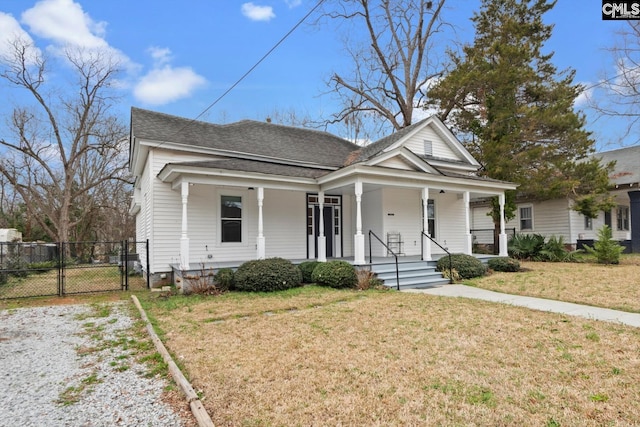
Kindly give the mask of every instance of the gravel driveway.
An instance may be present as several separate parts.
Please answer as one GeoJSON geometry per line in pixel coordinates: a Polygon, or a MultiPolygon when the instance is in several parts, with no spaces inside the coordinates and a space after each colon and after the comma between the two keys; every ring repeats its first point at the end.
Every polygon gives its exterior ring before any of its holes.
{"type": "Polygon", "coordinates": [[[96,315],[97,307],[85,305],[68,305],[0,310],[0,426],[184,426],[193,425],[193,420],[185,420],[160,398],[168,382],[161,378],[144,378],[149,368],[136,362],[130,346],[113,343],[133,338],[130,331],[132,320],[124,303],[104,303],[100,315],[96,315]]]}

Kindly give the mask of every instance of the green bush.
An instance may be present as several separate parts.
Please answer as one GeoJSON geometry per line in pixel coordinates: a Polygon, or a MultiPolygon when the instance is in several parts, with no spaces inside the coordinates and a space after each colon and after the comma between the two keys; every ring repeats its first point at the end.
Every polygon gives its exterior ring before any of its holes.
{"type": "MultiPolygon", "coordinates": [[[[455,270],[461,279],[468,279],[482,276],[486,274],[487,268],[480,260],[471,255],[461,254],[451,254],[451,260],[452,268],[455,270]]],[[[449,268],[449,256],[444,256],[437,261],[437,270],[448,274],[449,268]]]]}
{"type": "Polygon", "coordinates": [[[28,270],[33,273],[44,273],[56,268],[57,268],[57,262],[55,261],[43,261],[45,262],[41,262],[29,263],[27,267],[28,270]]]}
{"type": "Polygon", "coordinates": [[[335,260],[337,261],[332,261],[321,263],[314,269],[312,276],[313,282],[319,285],[327,286],[335,288],[354,288],[358,282],[358,280],[354,266],[345,261],[335,260]]]}
{"type": "Polygon", "coordinates": [[[492,258],[488,260],[488,267],[494,271],[501,272],[518,272],[520,269],[520,264],[518,260],[512,258],[504,257],[500,257],[496,258],[492,258]]]}
{"type": "Polygon", "coordinates": [[[244,263],[239,267],[234,276],[236,290],[254,292],[266,292],[284,290],[300,286],[302,279],[302,275],[299,269],[289,261],[281,258],[268,258],[270,259],[248,261],[244,263]]]}
{"type": "Polygon", "coordinates": [[[313,282],[312,276],[313,272],[320,262],[316,261],[306,261],[299,264],[298,267],[302,274],[302,282],[308,284],[313,282]]]}
{"type": "Polygon", "coordinates": [[[571,251],[567,250],[562,236],[557,237],[552,235],[540,250],[536,260],[540,261],[561,262],[572,262],[576,261],[576,253],[571,251]]]}
{"type": "Polygon", "coordinates": [[[508,252],[511,257],[522,260],[533,260],[538,258],[541,250],[542,250],[545,244],[545,237],[539,234],[516,234],[508,241],[508,252]]]}
{"type": "Polygon", "coordinates": [[[214,280],[218,289],[222,291],[226,291],[230,289],[233,289],[235,280],[235,274],[232,268],[220,268],[214,277],[214,280]]]}
{"type": "Polygon", "coordinates": [[[596,256],[598,263],[605,264],[619,264],[620,255],[624,251],[624,247],[622,246],[616,241],[612,239],[612,232],[610,226],[604,225],[598,232],[598,240],[594,243],[593,247],[585,246],[585,250],[589,253],[596,256]]]}

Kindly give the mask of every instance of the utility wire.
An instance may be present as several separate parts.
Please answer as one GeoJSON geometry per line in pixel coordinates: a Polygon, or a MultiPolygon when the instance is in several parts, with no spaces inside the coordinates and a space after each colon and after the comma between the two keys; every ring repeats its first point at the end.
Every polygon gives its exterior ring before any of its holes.
{"type": "MultiPolygon", "coordinates": [[[[201,117],[227,95],[265,60],[272,53],[314,12],[316,11],[325,0],[319,0],[317,4],[304,16],[272,47],[245,73],[223,93],[201,112],[196,117],[192,119],[173,134],[173,136],[185,130],[189,126],[201,117]]],[[[158,145],[154,148],[160,147],[164,142],[163,142],[158,145]]]]}

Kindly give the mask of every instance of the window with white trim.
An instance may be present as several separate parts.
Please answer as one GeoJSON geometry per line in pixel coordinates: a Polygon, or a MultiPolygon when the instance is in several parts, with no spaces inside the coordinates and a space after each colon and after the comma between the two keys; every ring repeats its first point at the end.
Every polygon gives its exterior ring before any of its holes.
{"type": "Polygon", "coordinates": [[[225,243],[242,242],[242,196],[234,196],[222,195],[221,198],[220,216],[221,220],[221,242],[225,243]]]}
{"type": "Polygon", "coordinates": [[[622,231],[629,231],[629,207],[625,206],[617,206],[617,230],[622,231]]]}
{"type": "Polygon", "coordinates": [[[524,206],[519,208],[519,212],[520,230],[533,230],[533,206],[524,206]]]}
{"type": "Polygon", "coordinates": [[[587,230],[592,230],[593,228],[593,219],[590,217],[585,215],[584,218],[584,229],[587,230]]]}

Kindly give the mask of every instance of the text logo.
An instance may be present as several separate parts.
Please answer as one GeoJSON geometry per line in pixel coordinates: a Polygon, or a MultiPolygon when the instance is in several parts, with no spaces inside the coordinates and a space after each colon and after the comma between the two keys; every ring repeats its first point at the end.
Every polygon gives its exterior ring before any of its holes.
{"type": "Polygon", "coordinates": [[[602,20],[640,20],[640,1],[608,1],[602,0],[602,20]]]}

